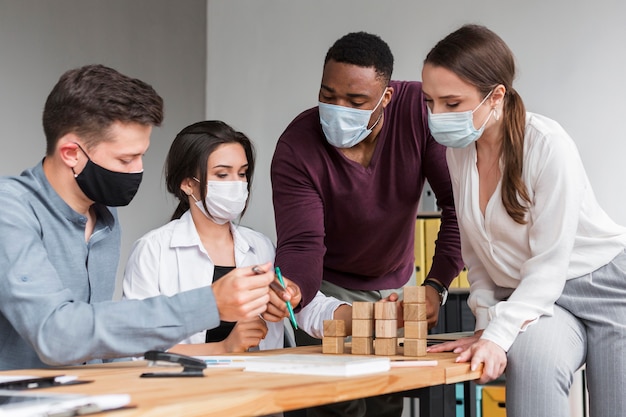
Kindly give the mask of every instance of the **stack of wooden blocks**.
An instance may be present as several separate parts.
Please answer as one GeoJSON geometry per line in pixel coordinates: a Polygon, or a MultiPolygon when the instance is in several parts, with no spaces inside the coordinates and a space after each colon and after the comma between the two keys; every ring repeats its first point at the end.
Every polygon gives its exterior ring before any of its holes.
{"type": "Polygon", "coordinates": [[[426,355],[428,325],[427,324],[426,302],[425,287],[421,286],[404,287],[404,302],[403,307],[404,329],[404,356],[422,356],[426,355]]]}
{"type": "Polygon", "coordinates": [[[322,353],[333,353],[337,354],[344,353],[345,340],[346,334],[345,324],[344,320],[324,320],[323,338],[322,343],[322,353]]]}
{"type": "MultiPolygon", "coordinates": [[[[397,354],[398,340],[397,336],[398,326],[398,303],[385,301],[373,302],[354,301],[352,305],[352,354],[393,356],[397,354]]],[[[421,286],[404,287],[403,317],[404,321],[404,356],[422,356],[426,355],[427,326],[425,288],[421,286]]],[[[324,320],[324,336],[322,346],[323,353],[344,353],[345,337],[347,337],[344,320],[324,320]]]]}
{"type": "Polygon", "coordinates": [[[374,346],[373,342],[374,338],[374,302],[362,302],[356,301],[352,303],[352,353],[354,354],[369,355],[374,353],[374,346]]]}

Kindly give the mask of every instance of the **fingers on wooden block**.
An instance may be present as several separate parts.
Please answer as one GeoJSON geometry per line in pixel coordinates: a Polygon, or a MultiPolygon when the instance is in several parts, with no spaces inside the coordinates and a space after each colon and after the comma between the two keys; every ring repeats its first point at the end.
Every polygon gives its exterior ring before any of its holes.
{"type": "Polygon", "coordinates": [[[331,337],[343,337],[347,336],[345,325],[345,320],[324,320],[323,325],[323,333],[324,337],[330,336],[331,337]]]}

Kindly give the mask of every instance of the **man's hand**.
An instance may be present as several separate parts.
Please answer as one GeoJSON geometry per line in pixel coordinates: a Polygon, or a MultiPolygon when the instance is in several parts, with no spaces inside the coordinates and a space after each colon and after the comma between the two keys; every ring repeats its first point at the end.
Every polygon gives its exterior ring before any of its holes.
{"type": "Polygon", "coordinates": [[[290,315],[289,314],[286,303],[289,301],[293,309],[300,303],[302,296],[300,288],[292,281],[283,276],[283,279],[285,283],[285,287],[284,289],[277,279],[273,280],[270,285],[269,300],[266,311],[263,314],[263,318],[268,321],[277,322],[290,315]]]}
{"type": "Polygon", "coordinates": [[[425,288],[427,317],[428,327],[430,329],[436,326],[440,309],[440,297],[437,291],[432,287],[426,284],[425,288]]]}
{"type": "Polygon", "coordinates": [[[237,268],[230,272],[220,279],[213,283],[212,287],[221,320],[233,322],[243,320],[250,319],[263,313],[267,309],[267,305],[270,299],[269,291],[269,286],[274,278],[274,274],[270,262],[266,264],[252,267],[237,268]]]}
{"type": "Polygon", "coordinates": [[[398,294],[394,292],[392,292],[386,297],[381,299],[380,301],[387,302],[396,302],[397,318],[397,327],[400,328],[404,327],[403,303],[402,301],[398,302],[399,298],[398,294]]]}

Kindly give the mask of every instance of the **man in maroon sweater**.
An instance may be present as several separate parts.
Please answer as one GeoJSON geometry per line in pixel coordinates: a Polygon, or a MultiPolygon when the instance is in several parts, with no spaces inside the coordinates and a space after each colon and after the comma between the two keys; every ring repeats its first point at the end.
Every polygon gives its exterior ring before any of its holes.
{"type": "MultiPolygon", "coordinates": [[[[360,32],[345,35],[331,47],[326,55],[319,95],[319,106],[305,111],[295,118],[280,137],[272,161],[271,174],[278,243],[275,263],[302,292],[301,306],[308,304],[318,290],[346,301],[362,300],[376,301],[401,288],[414,274],[414,229],[418,205],[425,180],[431,185],[442,211],[442,222],[431,270],[428,274],[427,294],[429,326],[436,325],[440,305],[445,301],[446,289],[462,267],[459,235],[444,147],[435,142],[429,133],[426,107],[420,83],[390,81],[393,65],[393,56],[387,44],[377,36],[360,32]]],[[[339,415],[365,415],[366,409],[378,416],[400,415],[402,406],[387,404],[383,409],[361,404],[357,407],[352,403],[339,415]]]]}

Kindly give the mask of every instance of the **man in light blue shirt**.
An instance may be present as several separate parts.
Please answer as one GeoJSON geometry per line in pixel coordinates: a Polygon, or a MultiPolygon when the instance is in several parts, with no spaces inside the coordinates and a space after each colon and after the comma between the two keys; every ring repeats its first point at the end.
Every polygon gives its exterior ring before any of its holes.
{"type": "Polygon", "coordinates": [[[141,355],[147,350],[168,348],[194,333],[218,326],[221,320],[235,321],[253,317],[264,312],[270,299],[269,285],[273,279],[270,265],[235,270],[213,285],[167,297],[162,296],[141,300],[112,301],[120,249],[120,228],[115,207],[127,205],[133,198],[140,184],[143,170],[142,158],[149,145],[152,126],[159,126],[163,117],[162,99],[150,85],[100,65],[90,65],[66,72],[52,90],[44,108],[43,121],[47,144],[46,156],[39,164],[17,176],[0,178],[0,370],[78,364],[92,360],[141,355]]]}

